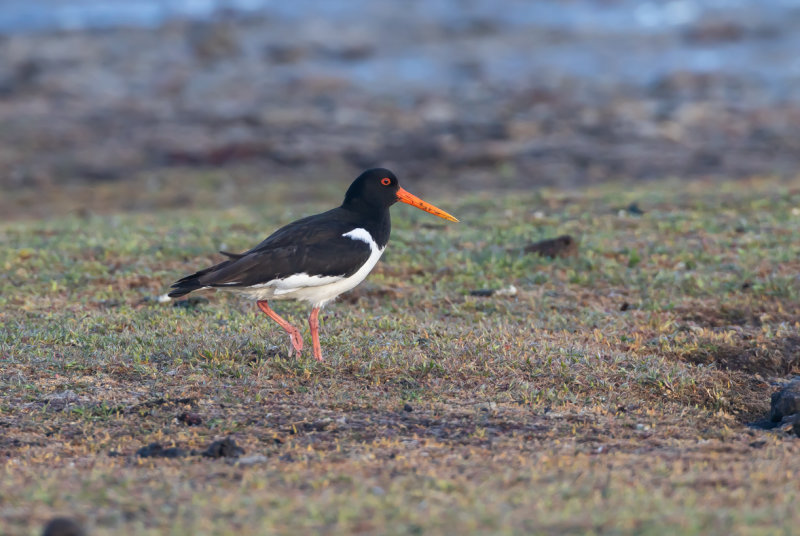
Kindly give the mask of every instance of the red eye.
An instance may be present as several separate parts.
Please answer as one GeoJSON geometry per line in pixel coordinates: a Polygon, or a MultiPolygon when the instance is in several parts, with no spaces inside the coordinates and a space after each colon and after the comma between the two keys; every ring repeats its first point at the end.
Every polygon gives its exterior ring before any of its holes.
{"type": "Polygon", "coordinates": [[[387,177],[381,179],[381,184],[385,186],[387,186],[391,184],[391,179],[387,177]]]}

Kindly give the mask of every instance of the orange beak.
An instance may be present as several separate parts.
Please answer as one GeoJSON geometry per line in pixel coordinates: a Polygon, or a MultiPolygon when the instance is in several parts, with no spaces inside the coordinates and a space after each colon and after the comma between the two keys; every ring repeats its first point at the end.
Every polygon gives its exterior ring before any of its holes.
{"type": "Polygon", "coordinates": [[[408,192],[399,186],[396,196],[399,201],[413,206],[447,220],[454,222],[458,222],[458,219],[446,212],[428,203],[408,192]]]}

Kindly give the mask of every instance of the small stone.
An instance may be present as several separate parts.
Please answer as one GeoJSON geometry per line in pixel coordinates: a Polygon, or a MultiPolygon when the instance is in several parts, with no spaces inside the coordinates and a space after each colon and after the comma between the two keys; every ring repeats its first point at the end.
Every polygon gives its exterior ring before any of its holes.
{"type": "Polygon", "coordinates": [[[488,297],[492,296],[495,292],[495,290],[491,289],[478,289],[474,290],[471,290],[470,293],[471,296],[482,297],[488,297]]]}
{"type": "Polygon", "coordinates": [[[177,416],[178,421],[183,423],[189,426],[196,426],[202,424],[202,418],[198,414],[190,412],[184,412],[177,416]]]}
{"type": "Polygon", "coordinates": [[[633,201],[626,209],[627,213],[633,215],[643,215],[644,211],[639,207],[638,203],[634,202],[633,201]]]}
{"type": "Polygon", "coordinates": [[[238,458],[240,455],[245,453],[244,449],[238,446],[232,438],[224,438],[226,439],[214,441],[202,454],[203,456],[213,458],[220,458],[225,457],[238,458]]]}
{"type": "Polygon", "coordinates": [[[578,251],[578,244],[576,239],[569,235],[563,235],[552,239],[548,239],[533,243],[525,247],[523,251],[526,253],[532,253],[551,258],[563,258],[576,256],[578,251]]]}
{"type": "Polygon", "coordinates": [[[74,519],[66,517],[55,517],[48,522],[43,529],[42,536],[85,536],[86,532],[82,526],[74,519]]]}
{"type": "Polygon", "coordinates": [[[516,287],[513,285],[509,285],[509,286],[496,290],[495,293],[496,296],[515,296],[518,292],[516,287]]]}
{"type": "Polygon", "coordinates": [[[137,456],[147,458],[147,457],[162,458],[175,458],[187,456],[187,452],[183,449],[176,447],[165,448],[159,443],[152,443],[136,451],[137,456]]]}
{"type": "Polygon", "coordinates": [[[800,378],[795,378],[781,390],[773,394],[771,398],[771,410],[770,417],[773,422],[779,422],[785,417],[800,413],[800,378]]]}

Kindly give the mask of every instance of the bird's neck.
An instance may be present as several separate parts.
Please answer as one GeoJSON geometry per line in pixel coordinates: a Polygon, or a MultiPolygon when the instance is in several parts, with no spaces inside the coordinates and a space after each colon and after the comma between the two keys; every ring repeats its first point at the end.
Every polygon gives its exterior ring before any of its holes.
{"type": "Polygon", "coordinates": [[[389,210],[383,207],[378,208],[362,204],[355,206],[344,205],[341,207],[356,214],[357,225],[366,229],[376,242],[379,247],[383,248],[388,242],[391,230],[391,222],[389,210]]]}

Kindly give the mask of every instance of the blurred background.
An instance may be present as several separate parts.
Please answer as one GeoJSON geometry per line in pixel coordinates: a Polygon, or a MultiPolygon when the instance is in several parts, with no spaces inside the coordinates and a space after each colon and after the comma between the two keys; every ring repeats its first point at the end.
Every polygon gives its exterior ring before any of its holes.
{"type": "Polygon", "coordinates": [[[314,199],[338,197],[360,169],[377,165],[390,167],[418,193],[437,188],[490,189],[536,188],[544,185],[568,188],[604,181],[638,181],[673,177],[712,180],[760,175],[779,178],[797,174],[800,151],[800,0],[534,0],[410,0],[402,2],[291,0],[1,0],[0,27],[0,209],[6,218],[47,216],[72,211],[99,212],[193,206],[224,206],[244,202],[270,202],[272,195],[314,199]]]}

